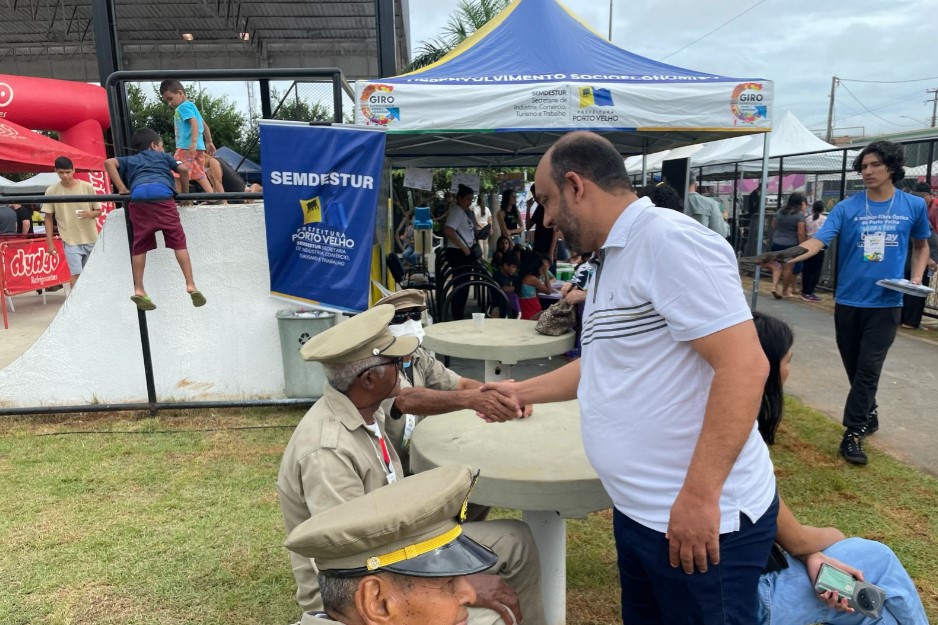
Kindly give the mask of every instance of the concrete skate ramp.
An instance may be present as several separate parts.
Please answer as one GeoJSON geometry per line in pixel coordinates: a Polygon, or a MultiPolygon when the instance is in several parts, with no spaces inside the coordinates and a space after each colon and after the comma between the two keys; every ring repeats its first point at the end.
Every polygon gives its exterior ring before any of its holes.
{"type": "MultiPolygon", "coordinates": [[[[161,247],[149,254],[144,285],[158,308],[147,316],[158,400],[169,401],[281,398],[284,392],[283,371],[275,311],[291,305],[270,298],[263,204],[180,208],[196,283],[209,301],[203,308],[193,308],[172,250],[161,247]]],[[[19,407],[102,403],[145,402],[147,398],[136,308],[129,298],[133,292],[124,210],[112,211],[76,287],[48,328],[22,356],[0,371],[0,407],[19,407]]]]}

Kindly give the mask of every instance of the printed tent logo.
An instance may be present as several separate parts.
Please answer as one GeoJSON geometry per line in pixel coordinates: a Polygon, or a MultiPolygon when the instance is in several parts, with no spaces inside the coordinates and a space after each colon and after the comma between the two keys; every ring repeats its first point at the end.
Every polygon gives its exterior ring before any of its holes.
{"type": "Polygon", "coordinates": [[[585,108],[593,106],[614,106],[613,98],[609,89],[603,88],[595,88],[591,86],[579,87],[579,108],[585,108]]]}

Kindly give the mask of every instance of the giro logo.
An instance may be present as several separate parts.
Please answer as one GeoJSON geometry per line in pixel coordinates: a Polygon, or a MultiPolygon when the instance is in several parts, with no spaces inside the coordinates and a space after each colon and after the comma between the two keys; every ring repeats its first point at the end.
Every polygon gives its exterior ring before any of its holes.
{"type": "Polygon", "coordinates": [[[12,87],[8,84],[4,82],[0,82],[0,108],[6,107],[11,104],[13,100],[14,94],[12,87]]]}
{"type": "Polygon", "coordinates": [[[765,94],[763,90],[763,84],[751,82],[737,85],[732,92],[730,106],[732,114],[740,121],[747,123],[755,123],[759,118],[768,118],[768,108],[765,94]]]}
{"type": "Polygon", "coordinates": [[[40,247],[28,254],[25,249],[18,249],[10,260],[10,272],[13,277],[19,278],[45,274],[50,274],[55,272],[59,266],[60,260],[59,256],[50,254],[44,249],[40,247]]]}
{"type": "Polygon", "coordinates": [[[360,97],[360,106],[367,125],[373,125],[388,126],[394,120],[400,120],[400,108],[395,105],[395,98],[393,94],[394,85],[372,84],[365,87],[360,97]]]}

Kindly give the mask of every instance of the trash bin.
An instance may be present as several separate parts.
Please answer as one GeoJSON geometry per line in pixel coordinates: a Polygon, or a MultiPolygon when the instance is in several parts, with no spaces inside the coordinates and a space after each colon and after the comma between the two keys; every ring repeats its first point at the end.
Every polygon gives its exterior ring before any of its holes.
{"type": "Polygon", "coordinates": [[[302,359],[300,349],[310,338],[326,330],[335,324],[335,314],[323,311],[295,310],[281,310],[276,313],[282,354],[285,389],[285,393],[288,398],[321,398],[325,378],[322,366],[319,362],[307,362],[302,359]]]}

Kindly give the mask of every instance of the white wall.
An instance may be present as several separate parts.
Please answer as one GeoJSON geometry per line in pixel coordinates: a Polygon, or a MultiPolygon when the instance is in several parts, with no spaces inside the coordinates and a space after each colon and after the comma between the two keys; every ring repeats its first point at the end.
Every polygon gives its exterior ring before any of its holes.
{"type": "MultiPolygon", "coordinates": [[[[263,205],[233,205],[180,208],[197,285],[209,301],[203,308],[193,308],[173,252],[161,247],[149,254],[144,285],[158,308],[147,316],[158,400],[163,401],[280,398],[284,393],[283,370],[275,312],[290,305],[270,298],[263,205]]],[[[15,407],[147,401],[136,308],[129,298],[133,293],[124,211],[111,213],[80,280],[48,329],[24,355],[0,371],[0,406],[15,407]]]]}

